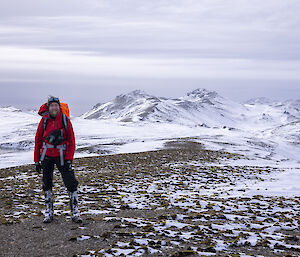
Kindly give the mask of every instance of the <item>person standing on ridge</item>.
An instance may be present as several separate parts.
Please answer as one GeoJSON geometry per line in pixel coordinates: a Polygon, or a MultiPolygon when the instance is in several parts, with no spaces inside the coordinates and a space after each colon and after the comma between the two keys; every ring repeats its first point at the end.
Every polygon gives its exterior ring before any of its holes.
{"type": "Polygon", "coordinates": [[[43,177],[42,179],[43,183],[42,188],[44,191],[46,208],[45,211],[44,223],[48,223],[52,222],[54,213],[53,206],[53,193],[52,189],[53,185],[53,179],[54,163],[60,172],[65,186],[67,188],[70,200],[71,216],[73,222],[81,223],[82,221],[78,207],[78,194],[77,192],[78,182],[76,178],[72,167],[72,163],[75,150],[75,138],[73,128],[70,120],[67,115],[63,112],[59,98],[50,96],[48,100],[47,104],[42,105],[40,109],[39,114],[43,116],[38,126],[35,137],[34,161],[38,174],[42,169],[43,177]]]}

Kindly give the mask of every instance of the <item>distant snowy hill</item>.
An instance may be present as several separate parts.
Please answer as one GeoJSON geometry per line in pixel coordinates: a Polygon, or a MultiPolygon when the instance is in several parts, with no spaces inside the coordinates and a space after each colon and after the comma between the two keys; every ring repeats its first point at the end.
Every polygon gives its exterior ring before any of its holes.
{"type": "Polygon", "coordinates": [[[38,114],[31,111],[23,111],[12,106],[8,106],[4,107],[0,107],[0,117],[1,121],[0,132],[0,150],[7,149],[5,150],[12,149],[29,149],[33,147],[33,141],[32,139],[36,130],[37,124],[40,118],[38,114]]]}
{"type": "Polygon", "coordinates": [[[292,122],[264,131],[264,135],[268,135],[269,133],[269,137],[274,139],[274,137],[277,137],[283,139],[283,138],[287,141],[288,141],[292,144],[300,146],[300,120],[292,122]]]}
{"type": "Polygon", "coordinates": [[[245,106],[252,110],[252,111],[260,116],[260,120],[270,120],[268,121],[276,120],[283,124],[286,123],[296,121],[300,119],[300,100],[275,101],[267,98],[262,97],[258,98],[251,99],[245,102],[245,106]]]}
{"type": "Polygon", "coordinates": [[[0,106],[0,111],[4,113],[5,112],[21,112],[23,111],[13,106],[0,106]]]}
{"type": "Polygon", "coordinates": [[[220,96],[216,92],[203,89],[196,89],[182,97],[174,99],[170,98],[158,97],[150,95],[143,91],[137,90],[131,92],[127,94],[123,94],[118,96],[112,101],[102,104],[98,104],[93,107],[93,109],[82,115],[83,118],[88,119],[111,119],[123,122],[136,122],[140,121],[159,122],[169,122],[188,125],[215,126],[234,126],[236,121],[242,118],[242,113],[248,110],[242,105],[220,96]]]}
{"type": "Polygon", "coordinates": [[[124,122],[140,122],[144,121],[153,122],[169,122],[179,124],[198,126],[217,127],[224,126],[236,128],[250,128],[254,126],[263,127],[272,127],[277,126],[300,119],[300,100],[289,100],[282,102],[277,102],[263,97],[252,99],[243,103],[238,103],[221,96],[215,92],[204,89],[197,89],[181,97],[174,99],[172,98],[158,97],[150,95],[143,91],[136,90],[126,94],[119,95],[113,100],[106,103],[96,105],[89,111],[82,115],[82,118],[89,119],[95,119],[112,120],[124,122]]]}

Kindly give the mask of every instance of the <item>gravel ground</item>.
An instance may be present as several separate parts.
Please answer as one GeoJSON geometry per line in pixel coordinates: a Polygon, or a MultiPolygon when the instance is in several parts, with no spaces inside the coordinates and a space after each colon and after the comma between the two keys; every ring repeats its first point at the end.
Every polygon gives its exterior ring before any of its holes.
{"type": "Polygon", "coordinates": [[[75,224],[70,220],[68,199],[66,190],[57,171],[54,178],[55,217],[53,223],[43,224],[44,197],[41,188],[41,176],[35,173],[32,165],[22,166],[0,170],[0,256],[173,256],[279,256],[299,256],[300,251],[299,216],[299,197],[292,198],[255,196],[251,198],[243,197],[231,197],[228,192],[245,180],[262,181],[274,172],[281,172],[271,167],[243,166],[221,166],[224,160],[247,158],[240,155],[203,149],[202,145],[187,139],[179,139],[166,145],[167,149],[140,153],[111,155],[76,159],[74,163],[76,175],[80,183],[79,190],[80,209],[83,220],[83,224],[75,224]]]}

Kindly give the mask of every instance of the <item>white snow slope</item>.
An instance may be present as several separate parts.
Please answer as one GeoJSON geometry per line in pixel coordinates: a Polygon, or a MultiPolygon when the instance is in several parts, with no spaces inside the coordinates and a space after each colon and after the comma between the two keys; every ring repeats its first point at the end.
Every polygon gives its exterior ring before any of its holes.
{"type": "MultiPolygon", "coordinates": [[[[252,165],[289,167],[294,181],[300,181],[299,172],[295,172],[294,168],[299,167],[300,159],[300,100],[277,102],[264,98],[252,99],[244,103],[237,103],[223,97],[214,92],[203,89],[197,89],[178,99],[171,99],[152,96],[142,91],[138,90],[118,96],[108,103],[96,105],[92,110],[79,117],[72,117],[72,121],[75,133],[77,146],[75,157],[104,154],[147,151],[162,148],[165,142],[186,137],[203,144],[209,149],[222,150],[246,155],[252,160],[238,161],[230,165],[252,165]]],[[[0,129],[0,168],[33,163],[34,136],[40,117],[35,111],[22,111],[12,107],[0,107],[1,124],[0,129]]],[[[286,173],[287,179],[290,173],[286,173]]],[[[300,185],[294,187],[299,189],[300,185]]]]}

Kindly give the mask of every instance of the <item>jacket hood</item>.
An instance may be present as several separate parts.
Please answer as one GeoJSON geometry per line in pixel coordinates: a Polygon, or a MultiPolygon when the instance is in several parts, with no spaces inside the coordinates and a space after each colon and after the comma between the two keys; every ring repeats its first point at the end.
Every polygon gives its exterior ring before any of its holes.
{"type": "Polygon", "coordinates": [[[45,104],[41,105],[39,110],[38,113],[40,116],[43,116],[48,113],[48,107],[46,102],[45,104]]]}

